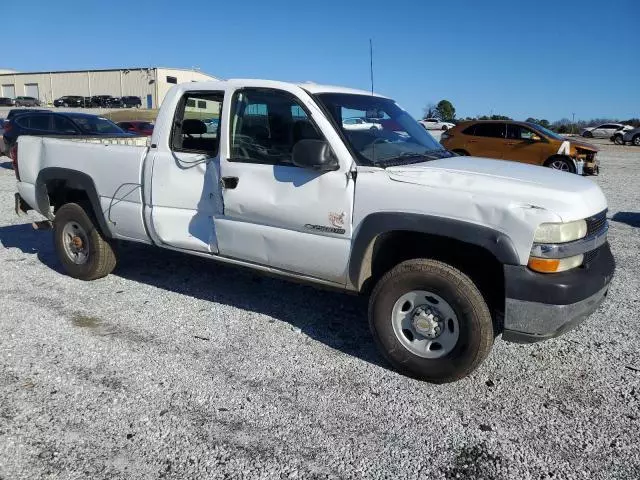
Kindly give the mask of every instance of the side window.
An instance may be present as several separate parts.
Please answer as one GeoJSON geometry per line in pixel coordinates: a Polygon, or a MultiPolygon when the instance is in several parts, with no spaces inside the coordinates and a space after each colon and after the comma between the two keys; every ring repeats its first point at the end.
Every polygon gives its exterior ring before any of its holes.
{"type": "Polygon", "coordinates": [[[78,129],[75,126],[70,120],[66,118],[61,116],[55,115],[53,118],[54,122],[53,129],[55,132],[66,133],[78,133],[78,129]]]}
{"type": "Polygon", "coordinates": [[[534,134],[533,131],[523,126],[515,124],[507,124],[507,139],[524,140],[531,140],[534,134]]]}
{"type": "Polygon", "coordinates": [[[293,95],[283,91],[264,89],[243,89],[234,94],[232,106],[231,152],[229,161],[266,164],[279,164],[292,166],[291,154],[294,146],[298,141],[305,139],[322,139],[322,135],[307,115],[303,107],[293,95]]]}
{"type": "Polygon", "coordinates": [[[489,137],[498,138],[505,138],[505,131],[506,123],[480,123],[475,125],[475,130],[474,132],[475,136],[489,137]]]}
{"type": "Polygon", "coordinates": [[[475,135],[475,125],[471,125],[463,130],[462,133],[466,135],[475,135]]]}
{"type": "Polygon", "coordinates": [[[177,84],[177,78],[173,76],[166,76],[166,82],[172,84],[177,84]]]}
{"type": "Polygon", "coordinates": [[[31,115],[24,119],[23,126],[25,122],[29,128],[42,131],[51,131],[50,123],[50,119],[51,119],[50,115],[31,115]]]}
{"type": "Polygon", "coordinates": [[[207,128],[205,121],[210,121],[214,119],[219,119],[222,109],[222,104],[224,96],[224,92],[188,92],[182,99],[176,111],[171,139],[171,147],[173,151],[200,153],[204,153],[210,156],[217,156],[219,149],[219,121],[216,129],[207,128]]]}

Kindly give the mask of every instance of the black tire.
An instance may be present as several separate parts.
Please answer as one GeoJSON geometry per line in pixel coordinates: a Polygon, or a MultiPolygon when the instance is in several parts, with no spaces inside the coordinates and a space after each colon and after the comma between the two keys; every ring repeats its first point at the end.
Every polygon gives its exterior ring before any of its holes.
{"type": "Polygon", "coordinates": [[[564,171],[570,173],[576,173],[576,168],[573,162],[566,158],[558,156],[559,157],[552,157],[545,162],[544,166],[561,171],[564,171]]]}
{"type": "Polygon", "coordinates": [[[74,278],[88,281],[104,277],[113,271],[116,265],[116,257],[112,246],[103,236],[88,213],[83,207],[75,203],[69,203],[62,206],[56,213],[53,223],[54,231],[54,242],[58,257],[68,275],[74,278]],[[85,263],[76,263],[68,253],[65,244],[72,240],[64,238],[63,232],[66,225],[74,225],[81,228],[86,234],[86,242],[89,244],[85,246],[88,253],[85,263]]]}
{"type": "Polygon", "coordinates": [[[636,134],[632,139],[632,144],[635,146],[639,146],[640,148],[640,134],[636,134]]]}
{"type": "Polygon", "coordinates": [[[490,353],[494,339],[494,327],[489,309],[480,291],[467,275],[445,263],[429,259],[415,259],[400,263],[380,279],[372,292],[369,303],[369,323],[375,342],[384,356],[395,369],[408,376],[435,383],[447,383],[466,377],[478,367],[490,353]],[[459,327],[459,337],[453,349],[443,357],[432,359],[420,357],[409,350],[399,341],[394,331],[391,318],[394,305],[403,294],[415,290],[426,290],[438,295],[451,305],[457,316],[459,327]]]}
{"type": "Polygon", "coordinates": [[[582,136],[585,138],[593,138],[593,134],[589,131],[584,131],[586,132],[583,132],[582,136]]]}
{"type": "Polygon", "coordinates": [[[615,135],[613,139],[614,143],[618,145],[624,145],[625,143],[623,140],[623,136],[618,134],[619,135],[615,135]]]}
{"type": "Polygon", "coordinates": [[[445,125],[444,124],[441,128],[442,131],[444,131],[448,130],[449,127],[445,125]]]}

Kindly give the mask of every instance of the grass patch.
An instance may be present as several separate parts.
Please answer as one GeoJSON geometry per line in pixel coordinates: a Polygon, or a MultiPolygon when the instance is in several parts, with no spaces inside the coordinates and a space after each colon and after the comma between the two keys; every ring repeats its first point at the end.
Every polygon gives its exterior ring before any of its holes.
{"type": "Polygon", "coordinates": [[[110,119],[114,122],[131,121],[145,121],[154,122],[158,113],[158,109],[118,109],[101,113],[100,116],[110,119]]]}

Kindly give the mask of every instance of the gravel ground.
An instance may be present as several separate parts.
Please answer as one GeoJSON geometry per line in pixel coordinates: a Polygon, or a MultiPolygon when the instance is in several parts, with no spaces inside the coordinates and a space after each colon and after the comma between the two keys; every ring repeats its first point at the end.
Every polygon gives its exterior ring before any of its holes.
{"type": "Polygon", "coordinates": [[[367,328],[364,300],[259,276],[195,258],[145,246],[127,245],[121,249],[119,266],[111,276],[88,284],[62,275],[52,247],[51,233],[34,231],[28,223],[37,217],[16,217],[13,212],[14,175],[5,158],[0,160],[0,283],[3,292],[0,312],[0,479],[277,478],[370,478],[489,479],[640,478],[640,299],[640,194],[640,149],[602,143],[602,174],[595,179],[609,196],[611,225],[610,241],[619,266],[606,303],[577,330],[552,341],[526,346],[497,341],[490,357],[473,376],[454,384],[437,386],[408,379],[389,369],[377,354],[367,328]]]}

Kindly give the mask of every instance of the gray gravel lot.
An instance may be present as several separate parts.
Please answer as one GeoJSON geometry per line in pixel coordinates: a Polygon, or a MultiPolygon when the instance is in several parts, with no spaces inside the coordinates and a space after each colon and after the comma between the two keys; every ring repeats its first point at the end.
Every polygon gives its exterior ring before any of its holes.
{"type": "Polygon", "coordinates": [[[547,343],[524,346],[497,341],[488,361],[471,377],[454,384],[436,386],[411,380],[389,370],[376,352],[366,323],[366,303],[361,299],[263,277],[172,252],[136,245],[122,246],[117,270],[105,279],[86,283],[62,275],[52,247],[51,232],[33,231],[29,223],[38,217],[16,217],[13,211],[14,175],[6,158],[0,158],[0,426],[0,479],[277,478],[370,478],[489,479],[640,478],[640,193],[640,149],[601,143],[602,174],[595,179],[609,196],[610,241],[619,266],[606,303],[577,330],[547,343]]]}

